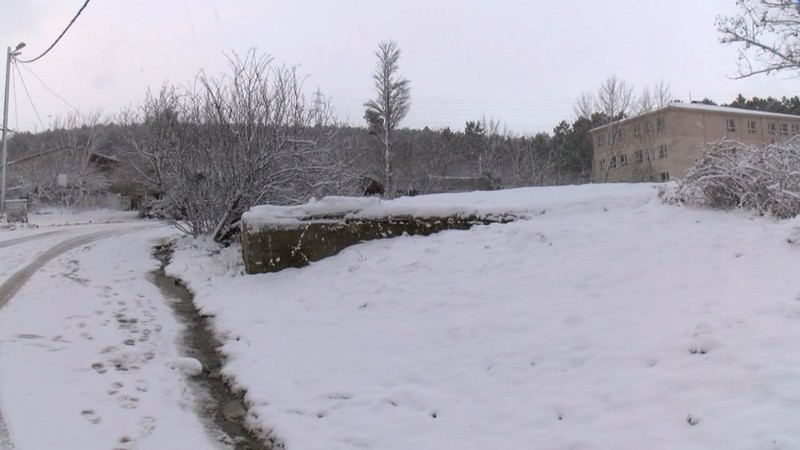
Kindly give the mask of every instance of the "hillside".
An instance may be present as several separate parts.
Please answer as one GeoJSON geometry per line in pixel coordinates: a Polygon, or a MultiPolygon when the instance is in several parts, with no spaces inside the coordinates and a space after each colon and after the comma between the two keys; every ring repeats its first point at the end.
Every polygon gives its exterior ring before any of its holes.
{"type": "Polygon", "coordinates": [[[800,447],[798,403],[800,399],[800,252],[798,219],[780,222],[742,212],[723,213],[661,204],[654,184],[543,188],[420,197],[408,200],[426,208],[453,204],[492,205],[531,213],[529,220],[420,237],[404,237],[361,244],[306,268],[272,274],[243,276],[236,248],[221,250],[185,242],[168,271],[188,281],[204,313],[212,315],[229,361],[224,373],[247,391],[252,424],[270,429],[292,449],[500,449],[788,449],[800,447]]]}

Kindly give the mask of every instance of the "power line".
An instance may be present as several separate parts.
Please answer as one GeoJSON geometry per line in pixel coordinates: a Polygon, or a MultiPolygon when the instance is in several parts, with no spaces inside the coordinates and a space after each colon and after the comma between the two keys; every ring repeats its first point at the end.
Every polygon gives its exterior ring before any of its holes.
{"type": "Polygon", "coordinates": [[[80,15],[86,7],[91,0],[86,0],[85,2],[65,28],[52,44],[39,56],[30,60],[19,60],[19,62],[26,63],[31,63],[36,61],[46,55],[61,39],[80,15]]]}
{"type": "Polygon", "coordinates": [[[26,84],[19,68],[15,63],[15,67],[20,80],[24,88],[24,90],[36,116],[43,128],[43,129],[47,129],[43,122],[33,101],[31,97],[26,84]]]}
{"type": "Polygon", "coordinates": [[[33,77],[37,79],[42,86],[50,93],[57,98],[74,111],[78,112],[79,110],[58,94],[54,91],[39,77],[26,65],[21,66],[26,69],[33,77]]]}

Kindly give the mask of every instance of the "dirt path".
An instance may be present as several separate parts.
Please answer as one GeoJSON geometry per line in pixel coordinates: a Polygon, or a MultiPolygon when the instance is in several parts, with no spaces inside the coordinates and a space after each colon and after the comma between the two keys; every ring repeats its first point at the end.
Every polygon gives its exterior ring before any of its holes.
{"type": "MultiPolygon", "coordinates": [[[[153,227],[154,225],[143,225],[145,226],[128,227],[121,229],[96,231],[71,238],[54,245],[40,255],[33,261],[9,277],[0,287],[0,309],[2,309],[19,290],[31,277],[35,273],[51,260],[68,251],[80,246],[101,239],[153,227]]],[[[14,450],[15,446],[10,436],[10,431],[3,417],[2,404],[0,402],[0,450],[14,450]]],[[[6,247],[52,235],[62,231],[55,231],[14,239],[0,243],[0,248],[6,247]]]]}

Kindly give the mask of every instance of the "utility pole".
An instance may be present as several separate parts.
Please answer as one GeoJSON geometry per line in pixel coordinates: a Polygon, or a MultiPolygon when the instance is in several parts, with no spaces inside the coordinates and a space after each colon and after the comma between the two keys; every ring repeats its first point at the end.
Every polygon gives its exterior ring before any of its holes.
{"type": "Polygon", "coordinates": [[[7,54],[5,80],[5,89],[3,113],[2,134],[2,188],[0,192],[0,214],[5,212],[6,191],[7,183],[7,154],[8,128],[9,91],[11,64],[12,59],[20,54],[20,50],[25,46],[25,43],[19,43],[12,52],[11,46],[7,48],[7,54]]]}

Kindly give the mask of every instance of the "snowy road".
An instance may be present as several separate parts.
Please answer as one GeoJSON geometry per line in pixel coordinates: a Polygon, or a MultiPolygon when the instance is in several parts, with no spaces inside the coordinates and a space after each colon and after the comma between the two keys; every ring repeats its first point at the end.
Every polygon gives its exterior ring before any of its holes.
{"type": "Polygon", "coordinates": [[[168,227],[154,223],[126,222],[62,227],[58,229],[19,230],[0,233],[0,395],[0,450],[18,450],[48,448],[115,449],[180,448],[214,449],[220,447],[208,433],[193,407],[195,400],[183,374],[173,364],[180,356],[178,337],[182,327],[172,315],[168,302],[152,283],[150,273],[158,267],[150,252],[152,247],[175,233],[168,227]]]}

